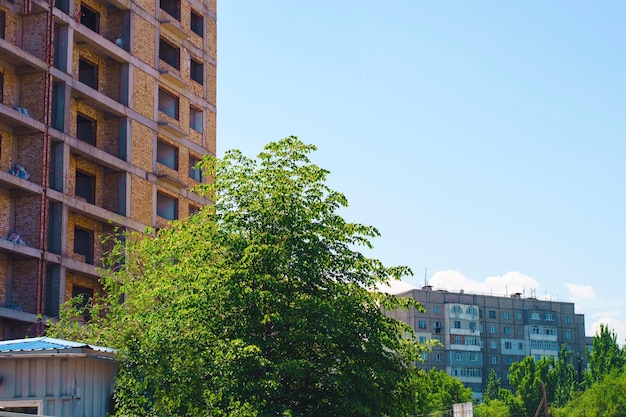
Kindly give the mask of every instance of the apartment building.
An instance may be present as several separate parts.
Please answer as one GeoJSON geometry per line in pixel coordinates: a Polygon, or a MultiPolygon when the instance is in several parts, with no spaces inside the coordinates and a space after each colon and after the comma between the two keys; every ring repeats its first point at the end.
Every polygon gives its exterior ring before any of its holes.
{"type": "Polygon", "coordinates": [[[443,370],[462,381],[465,385],[473,390],[475,398],[481,399],[491,368],[501,380],[503,385],[508,388],[507,374],[509,365],[531,355],[537,359],[546,356],[557,357],[562,345],[566,344],[568,349],[583,359],[582,367],[586,361],[586,345],[584,315],[575,313],[574,303],[525,298],[519,292],[508,297],[433,290],[430,285],[396,294],[401,297],[410,297],[422,304],[427,312],[421,313],[414,309],[389,312],[387,314],[408,324],[412,327],[420,341],[435,339],[442,344],[423,355],[424,362],[416,365],[427,370],[434,368],[443,370]]]}
{"type": "Polygon", "coordinates": [[[102,256],[112,243],[102,238],[125,230],[144,231],[147,227],[162,228],[172,219],[184,218],[210,202],[191,192],[190,188],[206,179],[193,166],[202,156],[216,152],[216,0],[0,0],[0,338],[10,339],[41,334],[46,318],[58,316],[61,303],[74,296],[88,297],[100,290],[98,279],[102,256]]]}

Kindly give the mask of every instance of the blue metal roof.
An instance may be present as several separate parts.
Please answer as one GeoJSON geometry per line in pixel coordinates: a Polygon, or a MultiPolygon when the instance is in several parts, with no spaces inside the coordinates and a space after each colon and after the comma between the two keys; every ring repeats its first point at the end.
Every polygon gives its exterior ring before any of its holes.
{"type": "Polygon", "coordinates": [[[57,350],[59,351],[80,348],[88,348],[97,351],[111,353],[115,351],[114,349],[70,341],[46,337],[38,337],[36,338],[32,338],[12,340],[0,341],[0,353],[6,352],[46,351],[57,350]]]}

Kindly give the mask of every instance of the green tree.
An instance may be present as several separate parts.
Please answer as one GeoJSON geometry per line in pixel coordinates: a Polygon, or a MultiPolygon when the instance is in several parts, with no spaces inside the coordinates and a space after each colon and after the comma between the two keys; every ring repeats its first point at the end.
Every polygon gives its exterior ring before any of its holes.
{"type": "Polygon", "coordinates": [[[592,350],[588,357],[588,369],[584,376],[587,388],[600,381],[607,375],[616,370],[622,369],[626,364],[626,356],[623,350],[619,346],[617,342],[617,337],[615,333],[609,329],[607,325],[601,323],[599,332],[594,335],[592,341],[592,350]]]}
{"type": "Polygon", "coordinates": [[[513,363],[509,369],[509,382],[514,389],[516,394],[521,400],[524,406],[525,412],[529,415],[534,415],[542,398],[542,390],[541,386],[542,382],[547,385],[545,386],[549,403],[553,398],[553,387],[547,383],[549,380],[549,373],[553,365],[554,360],[550,357],[544,357],[537,361],[531,356],[527,356],[522,361],[513,363]]]}
{"type": "Polygon", "coordinates": [[[494,369],[490,369],[489,375],[488,375],[486,391],[484,392],[483,401],[488,402],[491,400],[499,399],[499,396],[501,388],[501,379],[497,377],[496,373],[494,369]]]}
{"type": "Polygon", "coordinates": [[[379,234],[374,227],[348,222],[337,213],[347,205],[346,197],[325,185],[328,172],[311,163],[308,156],[315,148],[291,137],[269,144],[257,159],[247,158],[237,151],[228,152],[222,160],[206,159],[202,166],[215,181],[196,190],[216,201],[185,221],[176,221],[152,237],[132,235],[119,242],[109,258],[103,281],[105,292],[94,300],[93,320],[81,327],[70,309],[50,333],[106,345],[119,349],[120,369],[116,392],[117,416],[405,416],[414,408],[414,362],[424,346],[414,341],[409,327],[383,314],[381,310],[413,306],[423,311],[417,303],[375,291],[376,284],[411,273],[406,267],[385,267],[380,261],[364,256],[357,247],[371,247],[370,240],[379,234]]]}
{"type": "Polygon", "coordinates": [[[571,399],[573,394],[579,387],[577,382],[575,365],[573,364],[572,353],[567,350],[567,344],[562,344],[558,357],[549,373],[549,382],[553,387],[554,396],[553,401],[555,406],[560,407],[566,404],[571,399]]]}
{"type": "Polygon", "coordinates": [[[466,387],[457,379],[449,375],[444,371],[433,368],[428,372],[421,370],[417,372],[415,380],[415,392],[416,394],[415,415],[439,415],[436,413],[445,413],[443,415],[448,415],[448,411],[452,409],[453,404],[468,402],[472,401],[472,390],[466,387]]]}
{"type": "Polygon", "coordinates": [[[555,410],[555,417],[587,417],[591,416],[614,417],[626,417],[626,394],[626,372],[618,370],[614,370],[577,397],[570,401],[563,407],[555,410]]]}

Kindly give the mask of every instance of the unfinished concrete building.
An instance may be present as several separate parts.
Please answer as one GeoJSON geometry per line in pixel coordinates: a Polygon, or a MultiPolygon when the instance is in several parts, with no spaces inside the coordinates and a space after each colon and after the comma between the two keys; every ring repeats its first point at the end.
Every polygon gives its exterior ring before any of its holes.
{"type": "Polygon", "coordinates": [[[193,185],[206,180],[193,166],[203,155],[216,153],[216,0],[0,0],[0,337],[7,340],[41,333],[45,318],[58,316],[61,303],[74,296],[88,297],[99,290],[98,269],[107,246],[100,238],[118,229],[142,231],[147,227],[164,227],[170,219],[184,218],[209,202],[189,190],[193,185]]]}

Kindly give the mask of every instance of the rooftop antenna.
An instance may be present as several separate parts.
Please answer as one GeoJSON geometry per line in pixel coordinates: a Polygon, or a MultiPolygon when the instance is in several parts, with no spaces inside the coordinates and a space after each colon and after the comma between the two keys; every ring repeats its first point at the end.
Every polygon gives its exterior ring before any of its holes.
{"type": "Polygon", "coordinates": [[[428,268],[424,268],[424,286],[427,286],[427,272],[428,268]]]}

